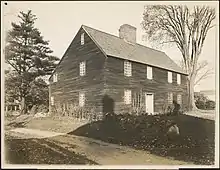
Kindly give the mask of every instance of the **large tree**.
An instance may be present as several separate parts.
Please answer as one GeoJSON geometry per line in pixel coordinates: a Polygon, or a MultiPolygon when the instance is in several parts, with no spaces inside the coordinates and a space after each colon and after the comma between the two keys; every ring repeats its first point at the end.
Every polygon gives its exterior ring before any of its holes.
{"type": "Polygon", "coordinates": [[[196,108],[194,100],[194,88],[195,80],[198,70],[198,59],[201,54],[205,39],[209,30],[213,27],[212,23],[215,18],[215,9],[208,6],[195,6],[191,8],[186,6],[176,5],[146,5],[145,8],[142,24],[144,31],[145,29],[147,39],[153,42],[157,42],[161,44],[172,43],[176,45],[180,51],[182,55],[184,63],[185,68],[188,74],[188,92],[189,96],[188,101],[189,110],[196,108]]]}
{"type": "MultiPolygon", "coordinates": [[[[41,77],[39,77],[37,78],[29,84],[28,91],[28,93],[26,97],[26,102],[27,108],[31,109],[34,106],[38,106],[43,105],[46,107],[48,107],[49,96],[48,85],[41,77]]],[[[20,97],[19,88],[21,84],[21,80],[20,77],[16,71],[10,70],[5,70],[5,103],[16,100],[19,100],[20,97]]]]}
{"type": "Polygon", "coordinates": [[[48,47],[49,41],[45,41],[39,30],[35,28],[34,24],[37,18],[34,14],[33,15],[30,9],[27,13],[21,12],[18,16],[21,22],[17,23],[12,22],[12,28],[7,34],[6,44],[5,51],[5,61],[12,67],[15,72],[16,77],[17,81],[15,86],[18,91],[18,98],[21,104],[22,113],[27,113],[27,98],[30,94],[31,84],[34,81],[38,78],[43,76],[50,75],[56,66],[59,59],[55,56],[51,55],[53,51],[48,47]]]}

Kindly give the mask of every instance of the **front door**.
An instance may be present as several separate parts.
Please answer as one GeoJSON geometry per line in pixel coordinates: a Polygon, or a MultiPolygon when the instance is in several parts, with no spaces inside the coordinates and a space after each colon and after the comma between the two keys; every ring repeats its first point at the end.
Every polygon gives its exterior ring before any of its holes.
{"type": "Polygon", "coordinates": [[[146,93],[145,96],[145,102],[146,108],[146,112],[152,114],[154,113],[154,103],[153,94],[151,93],[146,93]]]}

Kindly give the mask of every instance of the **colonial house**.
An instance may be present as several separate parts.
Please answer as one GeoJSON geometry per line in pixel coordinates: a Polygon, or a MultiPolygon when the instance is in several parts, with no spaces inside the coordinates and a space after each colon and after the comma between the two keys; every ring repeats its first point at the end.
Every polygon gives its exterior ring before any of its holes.
{"type": "Polygon", "coordinates": [[[95,113],[103,113],[110,112],[119,113],[124,111],[129,108],[140,108],[145,112],[154,114],[163,112],[164,106],[172,104],[174,100],[178,102],[182,108],[186,107],[187,91],[187,83],[186,85],[187,74],[172,60],[163,52],[141,45],[136,42],[136,28],[127,24],[123,24],[119,30],[119,36],[113,35],[82,25],[66,51],[60,62],[49,79],[50,85],[50,90],[49,94],[50,100],[50,111],[52,112],[56,110],[58,106],[66,108],[73,104],[81,108],[95,108],[95,113]]]}

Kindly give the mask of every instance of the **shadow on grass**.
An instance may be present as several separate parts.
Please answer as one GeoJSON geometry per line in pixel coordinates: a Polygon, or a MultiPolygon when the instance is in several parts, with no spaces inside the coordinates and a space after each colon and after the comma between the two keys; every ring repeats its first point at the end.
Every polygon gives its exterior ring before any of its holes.
{"type": "MultiPolygon", "coordinates": [[[[69,148],[61,147],[59,144],[52,141],[48,138],[38,139],[34,138],[26,139],[18,139],[12,138],[8,136],[8,137],[5,138],[5,159],[6,163],[11,164],[97,164],[97,163],[90,160],[85,157],[74,152],[69,150],[69,148]]],[[[74,145],[70,147],[74,149],[74,145]]]]}
{"type": "Polygon", "coordinates": [[[98,139],[107,142],[129,146],[139,149],[148,151],[153,154],[161,156],[169,157],[173,157],[174,159],[188,162],[192,162],[196,164],[200,164],[209,165],[214,164],[214,134],[215,128],[214,121],[208,120],[203,119],[185,115],[171,116],[162,115],[154,116],[147,115],[139,116],[121,116],[114,116],[110,119],[106,119],[102,121],[93,122],[80,127],[77,129],[67,134],[71,134],[81,136],[85,136],[91,138],[98,139]],[[166,124],[167,120],[174,120],[177,124],[180,130],[180,134],[179,139],[175,141],[167,142],[167,139],[163,136],[166,132],[167,128],[166,124]]]}
{"type": "Polygon", "coordinates": [[[26,124],[31,120],[32,116],[26,115],[22,115],[20,119],[19,120],[19,116],[11,116],[11,119],[9,118],[6,119],[9,120],[8,123],[5,124],[6,128],[22,128],[26,127],[26,124]]]}

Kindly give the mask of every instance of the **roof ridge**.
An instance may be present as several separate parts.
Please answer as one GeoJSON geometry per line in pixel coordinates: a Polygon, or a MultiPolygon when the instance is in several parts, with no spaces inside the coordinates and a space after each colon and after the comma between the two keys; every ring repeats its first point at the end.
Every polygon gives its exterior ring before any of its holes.
{"type": "Polygon", "coordinates": [[[95,28],[89,27],[91,26],[81,25],[87,27],[96,31],[97,31],[110,35],[115,37],[121,39],[121,38],[117,36],[103,31],[95,28]]]}
{"type": "MultiPolygon", "coordinates": [[[[109,33],[107,32],[105,32],[101,30],[94,28],[93,28],[89,26],[83,25],[81,26],[87,27],[96,31],[103,32],[101,33],[107,34],[111,36],[113,36],[121,40],[124,40],[117,36],[109,33]]],[[[165,53],[163,51],[157,50],[153,48],[148,47],[144,45],[140,44],[136,42],[134,43],[133,44],[142,46],[143,47],[153,50],[158,52],[165,53]]],[[[132,44],[128,43],[130,42],[124,41],[126,42],[127,43],[131,45],[132,45],[132,44]]]]}
{"type": "MultiPolygon", "coordinates": [[[[163,51],[157,50],[146,46],[138,43],[137,42],[130,44],[132,43],[127,42],[118,36],[103,31],[95,28],[89,27],[91,26],[82,25],[81,27],[87,31],[91,36],[95,36],[93,38],[95,39],[96,33],[102,34],[104,37],[108,39],[109,38],[115,41],[116,44],[120,43],[124,44],[123,43],[127,44],[130,49],[131,50],[133,51],[139,48],[140,50],[142,47],[142,51],[151,51],[155,53],[157,55],[162,55],[168,58],[165,60],[169,61],[170,65],[168,66],[164,66],[166,65],[162,64],[159,62],[161,64],[158,64],[154,63],[154,66],[156,66],[167,69],[169,68],[167,67],[173,67],[168,69],[173,69],[172,70],[172,71],[179,72],[183,74],[188,74],[182,68],[163,51]],[[135,47],[135,49],[130,48],[131,46],[135,47]],[[173,62],[170,62],[171,61],[173,62]]],[[[100,44],[100,48],[103,48],[103,46],[107,44],[101,45],[100,44]]],[[[114,52],[112,54],[112,52],[108,54],[114,55],[114,52]]],[[[107,55],[108,51],[106,51],[104,50],[107,55]]],[[[142,57],[141,61],[142,60],[146,63],[142,57]]],[[[118,55],[124,55],[122,54],[117,54],[118,55]]],[[[107,48],[106,50],[109,48],[107,47],[105,48],[107,48]]],[[[147,62],[148,64],[150,63],[148,62],[147,62]]],[[[98,40],[100,40],[99,38],[98,40]]],[[[115,54],[116,56],[116,52],[115,54]]],[[[127,53],[126,55],[128,55],[127,53]]],[[[132,57],[132,54],[131,55],[132,57]]]]}

